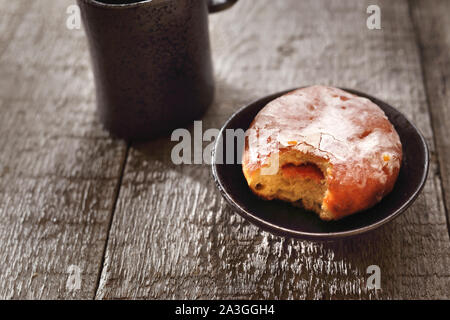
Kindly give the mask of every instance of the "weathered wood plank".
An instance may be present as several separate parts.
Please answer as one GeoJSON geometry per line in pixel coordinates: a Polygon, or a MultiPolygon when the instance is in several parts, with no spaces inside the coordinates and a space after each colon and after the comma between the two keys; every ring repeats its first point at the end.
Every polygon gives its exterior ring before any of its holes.
{"type": "Polygon", "coordinates": [[[412,1],[411,5],[413,20],[419,38],[425,84],[435,137],[436,148],[440,170],[439,174],[442,180],[447,213],[447,224],[450,220],[450,215],[449,211],[450,205],[450,128],[450,1],[441,0],[436,0],[431,2],[421,1],[412,1]]]}
{"type": "MultiPolygon", "coordinates": [[[[449,298],[450,279],[449,262],[450,246],[436,161],[433,161],[428,183],[415,205],[393,223],[371,234],[359,238],[329,243],[289,240],[272,236],[247,223],[229,210],[212,184],[209,166],[173,166],[170,161],[171,144],[164,138],[147,144],[133,146],[127,164],[113,222],[97,298],[295,298],[449,298]],[[379,265],[382,272],[382,291],[376,293],[365,288],[366,268],[374,264],[379,265]]],[[[218,127],[241,105],[265,94],[296,86],[318,83],[352,87],[380,97],[396,106],[418,125],[434,150],[433,137],[422,78],[418,48],[406,1],[378,1],[383,11],[382,30],[371,31],[366,28],[366,9],[371,1],[287,0],[280,1],[261,0],[257,1],[241,1],[230,11],[215,15],[210,19],[218,88],[216,102],[204,119],[204,128],[218,127]]]]}
{"type": "Polygon", "coordinates": [[[90,298],[94,297],[116,190],[126,149],[125,143],[110,139],[96,120],[93,84],[88,64],[88,54],[82,30],[70,31],[66,28],[66,10],[71,1],[38,1],[18,0],[13,2],[0,0],[0,253],[0,299],[19,299],[90,298]],[[70,291],[66,286],[71,265],[79,266],[81,273],[81,290],[70,291]]]}

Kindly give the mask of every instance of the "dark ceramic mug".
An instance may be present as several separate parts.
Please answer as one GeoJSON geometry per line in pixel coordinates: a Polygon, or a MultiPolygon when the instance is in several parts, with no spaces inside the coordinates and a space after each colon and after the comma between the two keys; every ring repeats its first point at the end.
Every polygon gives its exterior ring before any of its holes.
{"type": "Polygon", "coordinates": [[[116,136],[127,139],[148,139],[167,132],[200,117],[212,102],[214,94],[214,82],[208,28],[208,12],[218,12],[231,6],[239,0],[148,0],[144,1],[128,0],[77,0],[79,5],[90,49],[95,80],[98,109],[101,120],[105,127],[116,136]]]}

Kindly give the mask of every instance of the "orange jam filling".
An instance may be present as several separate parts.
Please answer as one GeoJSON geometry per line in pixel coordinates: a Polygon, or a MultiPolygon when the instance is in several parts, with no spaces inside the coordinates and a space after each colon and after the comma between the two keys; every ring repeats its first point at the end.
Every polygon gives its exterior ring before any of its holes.
{"type": "Polygon", "coordinates": [[[321,170],[314,164],[307,163],[307,164],[298,165],[290,164],[284,165],[282,168],[282,173],[286,178],[303,179],[310,179],[320,183],[320,181],[324,179],[324,176],[321,170]]]}

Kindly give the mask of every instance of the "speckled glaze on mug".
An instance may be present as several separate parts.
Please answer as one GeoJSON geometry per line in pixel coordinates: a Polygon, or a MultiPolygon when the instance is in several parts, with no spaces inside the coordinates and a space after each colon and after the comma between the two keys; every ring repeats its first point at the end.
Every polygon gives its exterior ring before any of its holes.
{"type": "Polygon", "coordinates": [[[214,82],[208,30],[208,12],[220,11],[234,4],[237,0],[209,3],[205,0],[150,0],[146,1],[106,0],[77,0],[81,13],[90,49],[95,82],[99,116],[103,124],[113,135],[129,140],[145,140],[168,132],[201,117],[213,100],[214,92],[214,82]]]}

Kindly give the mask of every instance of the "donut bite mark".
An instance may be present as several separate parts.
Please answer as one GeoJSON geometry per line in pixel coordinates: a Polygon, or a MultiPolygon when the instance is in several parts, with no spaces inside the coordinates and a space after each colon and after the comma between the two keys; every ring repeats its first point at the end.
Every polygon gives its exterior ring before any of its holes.
{"type": "Polygon", "coordinates": [[[251,190],[260,197],[267,200],[277,199],[289,202],[296,206],[301,205],[308,210],[314,211],[324,220],[336,220],[369,208],[377,203],[392,190],[399,173],[402,156],[402,146],[397,133],[381,109],[369,100],[332,87],[314,86],[289,93],[271,102],[259,112],[249,129],[255,132],[259,142],[246,138],[242,164],[244,175],[251,190]],[[276,166],[276,170],[266,174],[265,169],[276,166]]]}
{"type": "Polygon", "coordinates": [[[328,186],[326,177],[329,170],[329,164],[326,160],[291,151],[287,151],[280,154],[279,163],[279,168],[276,174],[270,175],[261,174],[261,170],[256,170],[252,172],[244,167],[244,174],[250,187],[256,195],[266,200],[272,200],[276,199],[289,202],[296,206],[301,206],[308,210],[316,212],[320,214],[323,202],[328,186]]]}

